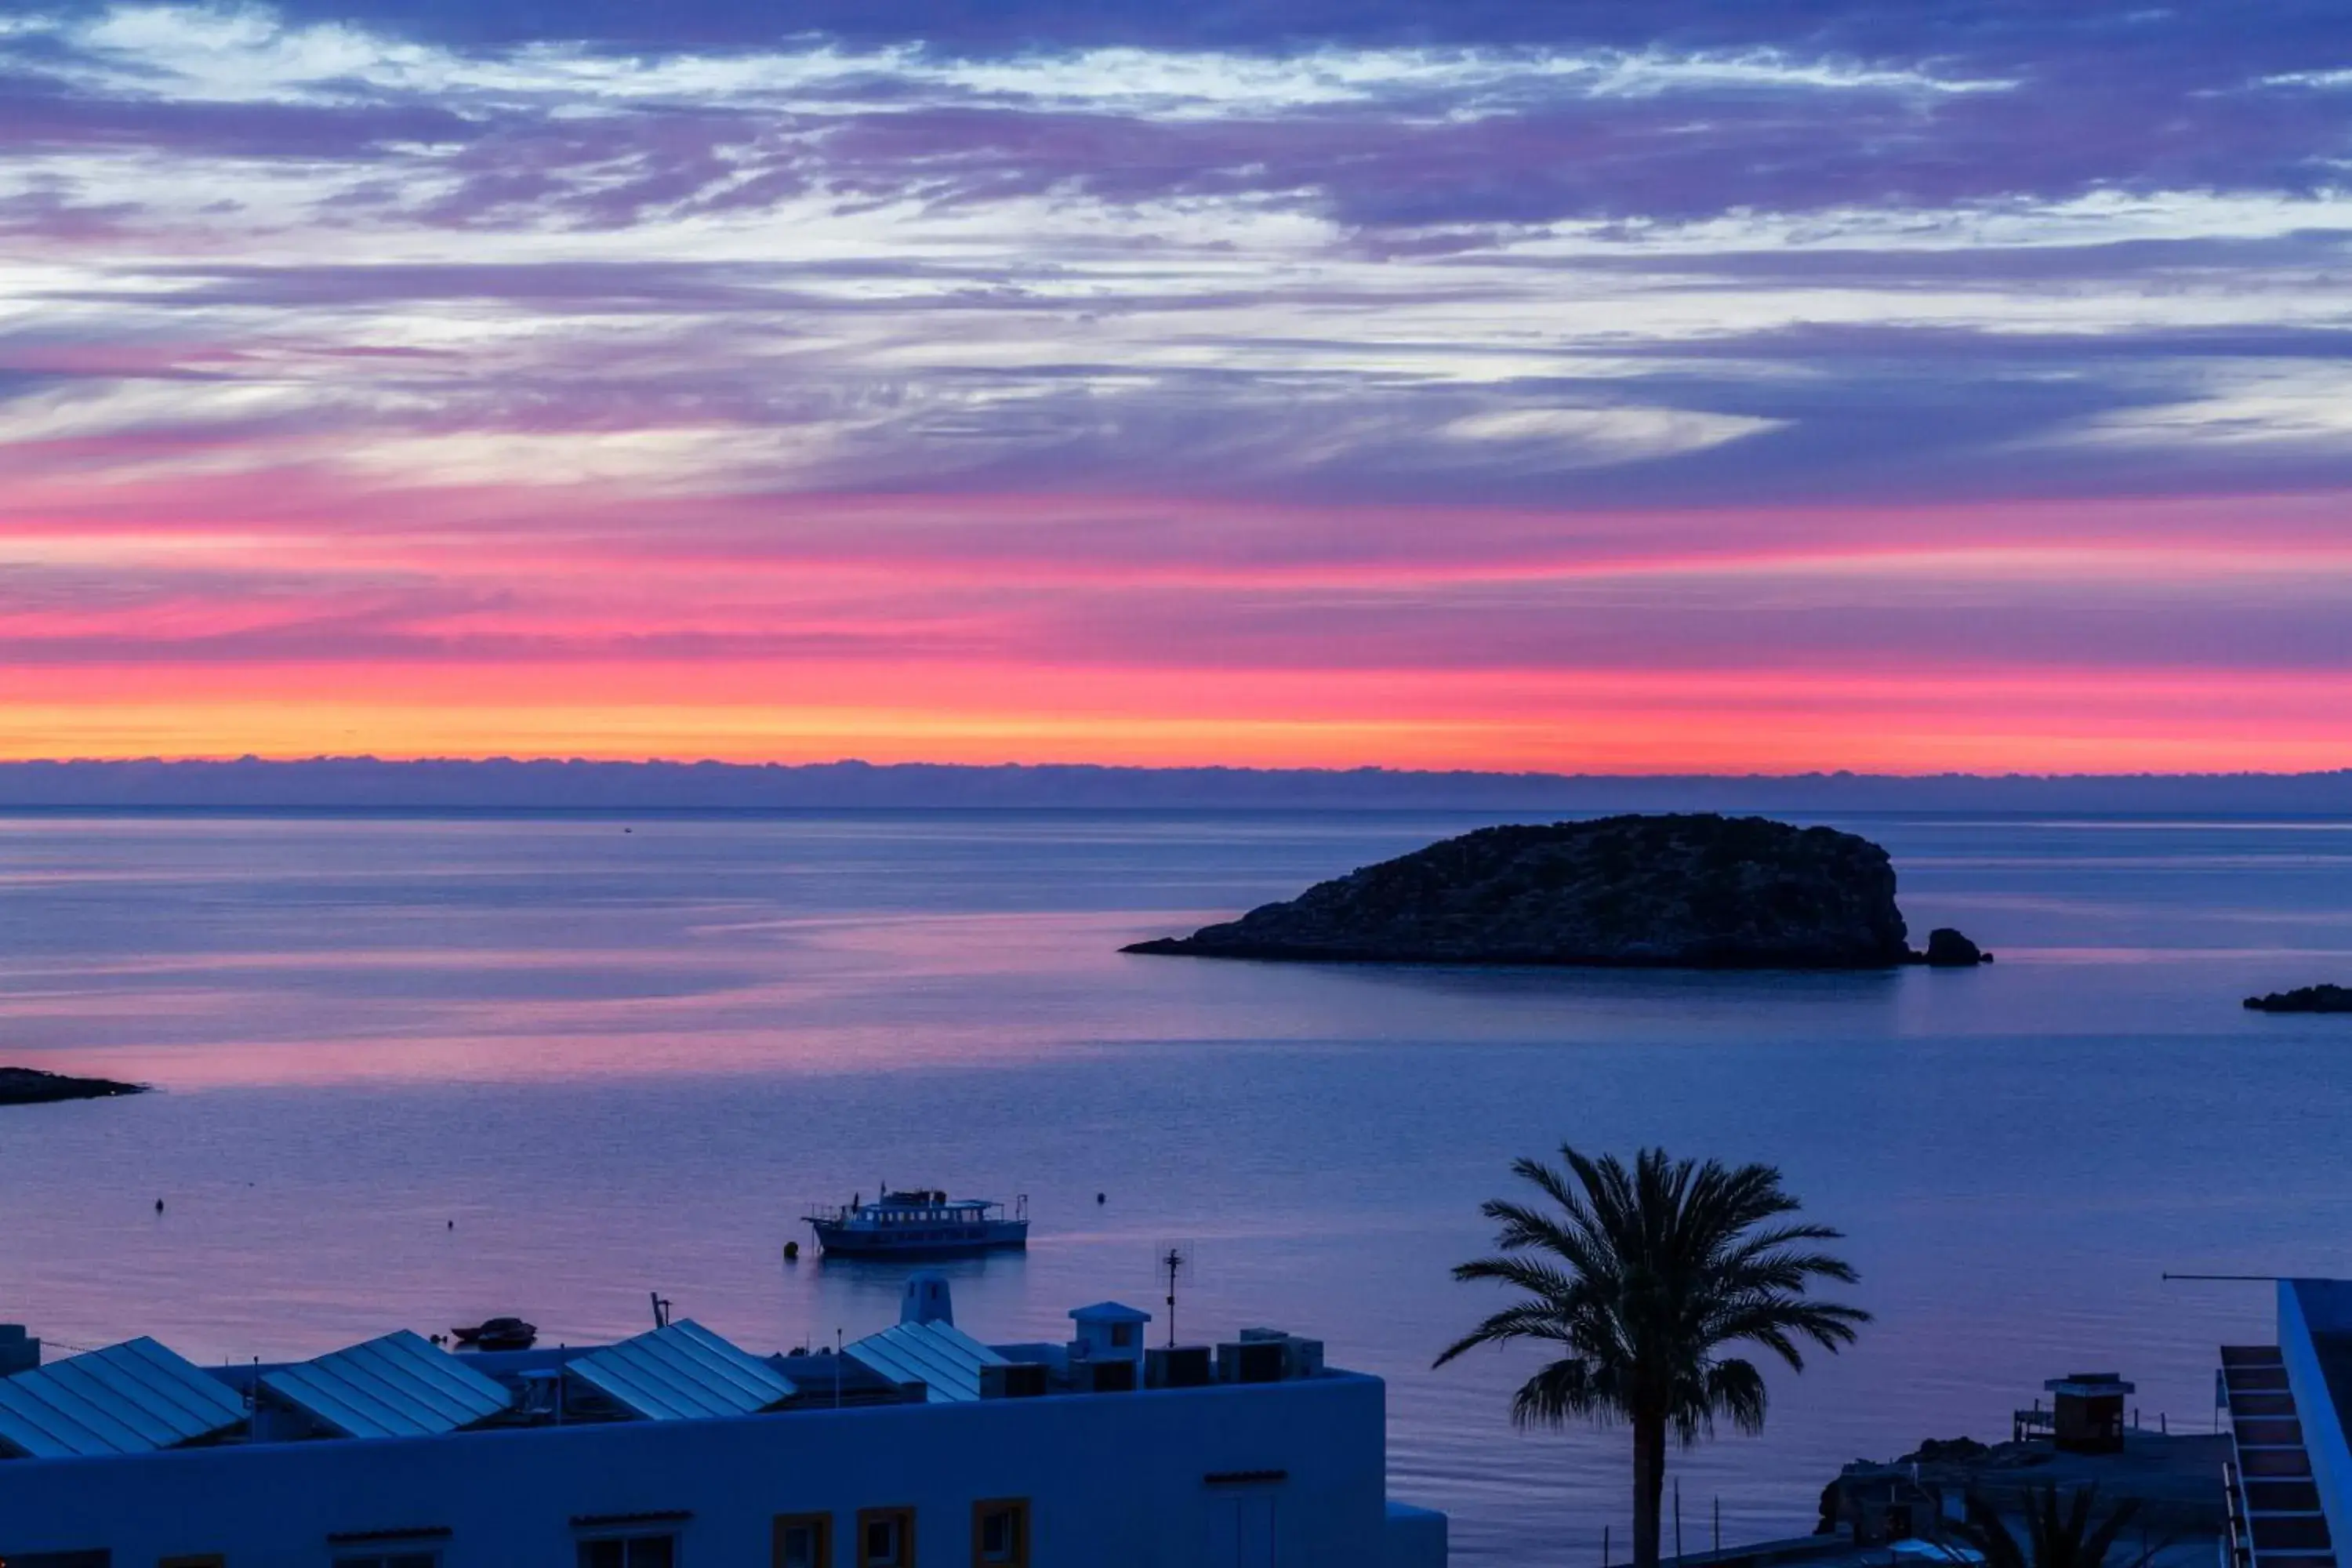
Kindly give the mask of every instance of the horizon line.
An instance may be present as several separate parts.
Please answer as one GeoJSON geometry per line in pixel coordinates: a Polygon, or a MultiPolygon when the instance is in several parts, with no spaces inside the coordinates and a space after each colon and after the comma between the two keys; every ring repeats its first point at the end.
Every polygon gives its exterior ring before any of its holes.
{"type": "Polygon", "coordinates": [[[866,769],[977,773],[1062,771],[1128,774],[1210,773],[1345,778],[1370,775],[1400,778],[1655,782],[1801,782],[1817,780],[2038,782],[2300,780],[2352,778],[2352,766],[2303,770],[2221,769],[2192,771],[1979,771],[1960,769],[1905,772],[1822,766],[1781,772],[1674,771],[1432,768],[1376,763],[1352,764],[1168,763],[1003,760],[982,762],[907,759],[879,762],[855,756],[793,761],[656,756],[635,757],[511,754],[383,756],[367,752],[323,752],[302,755],[177,755],[73,756],[0,759],[0,773],[54,768],[288,768],[341,764],[392,769],[442,767],[571,767],[719,770],[746,773],[866,769]]]}

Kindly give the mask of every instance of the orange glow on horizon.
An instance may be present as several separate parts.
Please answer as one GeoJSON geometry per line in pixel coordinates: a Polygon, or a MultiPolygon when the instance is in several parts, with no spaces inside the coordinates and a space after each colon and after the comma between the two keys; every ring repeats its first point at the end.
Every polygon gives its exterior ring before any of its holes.
{"type": "Polygon", "coordinates": [[[672,497],[352,484],[300,473],[72,489],[50,479],[0,490],[0,564],[48,589],[0,600],[0,759],[373,756],[1250,765],[1626,773],[2305,771],[2352,766],[2352,674],[2331,650],[2352,616],[2352,562],[2342,497],[1601,513],[1465,507],[1342,507],[1062,495],[672,497]]]}
{"type": "Polygon", "coordinates": [[[126,672],[70,672],[73,700],[28,692],[21,677],[0,678],[0,758],[484,757],[804,763],[835,761],[1416,768],[1603,773],[2314,771],[2352,765],[2340,715],[2352,709],[2352,679],[2260,674],[2056,672],[1958,679],[1845,678],[1814,672],[1249,672],[1221,681],[1183,670],[910,667],[728,670],[671,667],[371,670],[363,680],[278,671],[217,672],[177,700],[126,672]],[[747,694],[714,698],[713,684],[747,694]]]}

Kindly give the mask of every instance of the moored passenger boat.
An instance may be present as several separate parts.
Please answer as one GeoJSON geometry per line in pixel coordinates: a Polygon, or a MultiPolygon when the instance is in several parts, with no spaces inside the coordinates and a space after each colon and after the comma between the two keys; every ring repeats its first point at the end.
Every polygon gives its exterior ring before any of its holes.
{"type": "Polygon", "coordinates": [[[849,1205],[813,1207],[805,1216],[823,1252],[830,1256],[917,1257],[1025,1247],[1028,1225],[1025,1196],[1017,1198],[1010,1210],[999,1201],[951,1197],[942,1189],[887,1192],[869,1204],[855,1198],[849,1205]]]}

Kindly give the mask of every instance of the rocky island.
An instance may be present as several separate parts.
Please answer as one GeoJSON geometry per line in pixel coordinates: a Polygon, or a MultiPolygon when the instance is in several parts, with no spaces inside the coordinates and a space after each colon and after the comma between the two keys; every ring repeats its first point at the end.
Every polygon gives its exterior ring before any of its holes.
{"type": "Polygon", "coordinates": [[[80,1078],[16,1067],[0,1067],[0,1106],[57,1102],[66,1100],[112,1097],[144,1092],[142,1086],[94,1078],[80,1078]]]}
{"type": "Polygon", "coordinates": [[[2352,988],[2330,984],[2324,984],[2244,998],[2243,1005],[2246,1009],[2273,1013],[2324,1014],[2352,1013],[2352,988]]]}
{"type": "Polygon", "coordinates": [[[1353,872],[1186,937],[1135,943],[1126,952],[1304,961],[1722,968],[1873,969],[1916,962],[1961,965],[1990,959],[1957,931],[1937,931],[1929,954],[1912,952],[1895,900],[1896,877],[1885,850],[1857,835],[1758,818],[1689,814],[1619,816],[1591,821],[1487,827],[1353,872]]]}

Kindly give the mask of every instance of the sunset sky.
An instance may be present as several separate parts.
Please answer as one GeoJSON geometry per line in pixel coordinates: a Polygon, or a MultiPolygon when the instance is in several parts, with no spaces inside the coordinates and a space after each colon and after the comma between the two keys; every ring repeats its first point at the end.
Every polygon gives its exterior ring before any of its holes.
{"type": "Polygon", "coordinates": [[[1008,0],[377,0],[372,5],[48,6],[0,5],[0,756],[461,755],[1343,764],[1622,771],[2305,769],[2352,765],[2352,36],[2341,5],[1305,0],[1278,5],[1008,0]]]}

